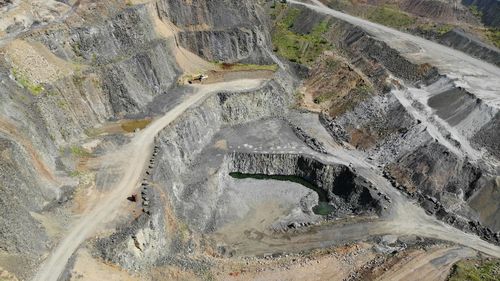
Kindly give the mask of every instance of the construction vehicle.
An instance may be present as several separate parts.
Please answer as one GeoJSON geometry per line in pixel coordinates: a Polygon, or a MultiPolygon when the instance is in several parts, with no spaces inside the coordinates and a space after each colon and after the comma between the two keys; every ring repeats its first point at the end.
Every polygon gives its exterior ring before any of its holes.
{"type": "Polygon", "coordinates": [[[198,75],[193,78],[189,80],[188,81],[189,84],[192,84],[194,82],[200,82],[201,84],[201,81],[208,78],[208,76],[206,75],[200,74],[198,75]]]}

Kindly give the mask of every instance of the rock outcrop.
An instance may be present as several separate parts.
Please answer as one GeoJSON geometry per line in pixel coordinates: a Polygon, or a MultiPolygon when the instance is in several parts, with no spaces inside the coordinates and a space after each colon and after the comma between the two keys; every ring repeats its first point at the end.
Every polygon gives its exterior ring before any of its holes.
{"type": "Polygon", "coordinates": [[[177,43],[206,59],[210,61],[223,61],[232,63],[236,62],[257,63],[272,62],[263,48],[269,46],[269,36],[266,31],[268,26],[262,8],[256,3],[249,1],[207,1],[199,0],[187,2],[186,1],[162,0],[157,5],[160,17],[166,17],[174,24],[185,31],[180,32],[177,43]]]}
{"type": "MultiPolygon", "coordinates": [[[[500,67],[500,49],[497,48],[491,45],[486,44],[478,39],[460,29],[453,29],[446,33],[439,39],[439,43],[453,48],[469,54],[480,59],[487,61],[500,67]]],[[[500,5],[499,7],[499,13],[500,11],[500,5]]],[[[498,24],[500,25],[500,20],[498,24]]]]}
{"type": "Polygon", "coordinates": [[[380,202],[372,196],[369,186],[365,179],[358,176],[350,169],[346,166],[335,164],[326,164],[311,157],[293,154],[261,154],[234,153],[230,155],[228,171],[233,172],[237,172],[247,174],[284,175],[298,176],[315,185],[326,192],[330,203],[335,207],[335,215],[358,214],[376,214],[381,208],[380,202]]]}

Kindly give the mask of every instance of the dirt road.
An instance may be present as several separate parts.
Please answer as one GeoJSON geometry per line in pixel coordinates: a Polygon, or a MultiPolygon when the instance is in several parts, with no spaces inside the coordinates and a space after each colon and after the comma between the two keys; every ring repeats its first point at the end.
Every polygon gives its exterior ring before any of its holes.
{"type": "Polygon", "coordinates": [[[436,248],[425,251],[419,249],[414,252],[410,252],[408,256],[401,260],[376,279],[377,281],[390,280],[396,281],[399,280],[416,280],[437,281],[446,280],[451,268],[455,262],[461,259],[475,256],[476,253],[472,250],[465,248],[455,247],[453,248],[436,248]]]}
{"type": "Polygon", "coordinates": [[[112,191],[100,200],[92,210],[82,216],[71,228],[66,236],[59,244],[52,253],[40,267],[39,270],[33,279],[35,281],[56,281],[63,271],[69,259],[82,242],[92,235],[101,223],[112,220],[121,204],[125,203],[126,195],[132,193],[134,189],[138,187],[148,160],[151,155],[154,138],[161,130],[172,122],[190,107],[198,103],[211,94],[221,90],[230,91],[239,91],[252,89],[261,85],[264,80],[243,80],[205,85],[198,85],[194,87],[195,93],[189,96],[180,104],[152,123],[146,128],[138,133],[131,142],[122,148],[120,153],[114,153],[114,155],[122,155],[116,161],[125,165],[122,170],[123,177],[112,187],[107,188],[112,191]]]}
{"type": "MultiPolygon", "coordinates": [[[[289,0],[290,3],[301,5],[319,12],[324,13],[361,27],[400,52],[405,56],[420,63],[428,62],[438,67],[441,73],[455,79],[455,83],[466,88],[493,107],[500,107],[500,68],[469,56],[461,52],[427,40],[333,10],[323,5],[312,5],[293,0],[289,0]],[[413,49],[418,49],[417,53],[413,49]]],[[[332,144],[328,152],[335,157],[324,160],[338,162],[353,163],[360,175],[370,180],[393,199],[393,213],[383,222],[376,222],[370,225],[356,227],[352,226],[346,228],[351,231],[372,231],[376,233],[414,234],[449,241],[469,247],[496,257],[500,257],[500,247],[491,244],[472,234],[466,233],[450,226],[425,213],[422,208],[411,202],[390,185],[388,181],[381,176],[381,171],[375,166],[365,161],[365,156],[353,151],[347,151],[332,144]]],[[[330,137],[323,132],[323,139],[316,131],[314,135],[327,144],[331,142],[330,137]]],[[[329,239],[332,235],[325,229],[323,238],[329,239]]],[[[465,142],[461,136],[454,136],[460,141],[465,142]]],[[[320,231],[314,235],[321,236],[320,231]]]]}
{"type": "MultiPolygon", "coordinates": [[[[372,183],[383,193],[390,197],[392,203],[379,219],[361,220],[353,220],[337,223],[327,223],[320,225],[311,226],[307,231],[295,233],[288,233],[283,235],[268,233],[247,224],[245,228],[235,234],[231,233],[236,239],[223,240],[231,250],[235,250],[235,255],[240,256],[266,255],[277,252],[299,252],[317,248],[322,248],[341,243],[366,239],[375,236],[390,234],[401,236],[413,235],[437,239],[450,242],[468,247],[495,257],[500,257],[500,247],[483,240],[476,235],[464,232],[440,221],[434,217],[427,214],[417,203],[413,202],[398,190],[392,186],[390,182],[382,176],[382,168],[372,161],[368,161],[363,151],[350,150],[336,144],[326,130],[320,123],[317,118],[309,118],[302,116],[298,125],[308,133],[324,144],[328,154],[315,153],[311,151],[301,153],[310,155],[326,163],[338,163],[346,165],[352,164],[358,174],[372,183]]],[[[238,229],[237,225],[234,229],[238,229]]]]}
{"type": "MultiPolygon", "coordinates": [[[[318,12],[329,15],[357,26],[359,26],[377,38],[383,41],[409,59],[418,63],[430,63],[438,68],[440,72],[455,80],[457,85],[461,86],[496,108],[500,108],[500,68],[496,66],[470,56],[464,53],[437,43],[372,22],[349,15],[329,8],[324,5],[312,4],[308,4],[294,0],[287,1],[293,4],[301,5],[318,12]]],[[[319,1],[312,1],[316,3],[319,1]]]]}

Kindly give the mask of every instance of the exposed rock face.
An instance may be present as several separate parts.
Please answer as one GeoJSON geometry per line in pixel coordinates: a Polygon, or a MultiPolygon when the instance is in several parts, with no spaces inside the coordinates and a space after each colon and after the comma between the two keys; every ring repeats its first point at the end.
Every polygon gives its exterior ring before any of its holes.
{"type": "MultiPolygon", "coordinates": [[[[30,213],[40,212],[61,193],[53,179],[55,173],[67,174],[68,168],[61,160],[59,148],[75,144],[87,138],[88,130],[106,121],[144,112],[149,104],[170,94],[181,71],[177,65],[171,47],[178,44],[211,61],[268,63],[272,60],[267,52],[269,24],[256,1],[158,0],[155,5],[138,5],[122,9],[115,6],[89,20],[81,10],[82,19],[27,34],[25,40],[62,59],[78,65],[54,80],[40,82],[40,93],[30,91],[29,85],[4,66],[11,62],[3,54],[0,70],[0,113],[5,120],[0,120],[0,250],[12,254],[24,254],[34,261],[52,246],[48,233],[30,213]],[[151,9],[161,18],[181,29],[178,35],[167,38],[156,35],[151,9]]],[[[158,163],[148,171],[155,186],[142,190],[139,207],[143,212],[108,237],[95,241],[97,255],[130,270],[146,270],[180,253],[191,253],[198,246],[187,237],[191,229],[203,234],[214,232],[223,222],[220,207],[226,198],[223,184],[230,171],[297,176],[309,180],[326,192],[330,203],[336,206],[338,215],[377,214],[382,206],[370,185],[347,166],[322,162],[314,158],[293,154],[227,153],[225,148],[215,155],[204,156],[214,137],[221,129],[267,118],[286,118],[293,100],[292,95],[298,83],[288,73],[280,70],[272,81],[257,90],[240,93],[223,92],[212,95],[160,132],[156,140],[158,163]]],[[[498,182],[475,165],[454,154],[447,148],[431,141],[432,137],[421,121],[414,118],[400,101],[387,91],[387,77],[395,75],[413,84],[434,82],[440,75],[431,65],[416,65],[360,28],[332,19],[333,25],[327,39],[348,55],[349,63],[343,67],[355,66],[373,83],[377,94],[366,96],[338,112],[336,120],[323,115],[322,122],[338,142],[348,143],[385,165],[397,180],[403,182],[407,191],[420,190],[425,202],[440,219],[490,238],[492,233],[468,218],[484,220],[489,225],[498,226],[498,209],[479,211],[483,198],[498,188],[498,182]],[[473,210],[464,205],[466,201],[471,203],[473,210]],[[449,206],[458,206],[463,209],[453,210],[449,206]]],[[[498,158],[499,114],[463,91],[454,90],[429,99],[429,105],[440,119],[460,131],[480,149],[484,148],[498,158]]],[[[301,192],[300,213],[308,215],[284,219],[302,225],[321,220],[311,213],[311,206],[319,200],[314,193],[301,192]]],[[[327,154],[326,144],[294,126],[295,135],[314,151],[327,154]]],[[[294,26],[298,33],[308,33],[313,23],[294,26]]],[[[323,20],[309,12],[300,15],[299,19],[323,20]]],[[[476,43],[458,43],[473,53],[476,43]]],[[[366,81],[359,75],[354,86],[363,86],[366,81]]],[[[304,67],[291,65],[303,73],[304,67]]],[[[11,1],[0,1],[0,8],[11,1]]],[[[92,0],[90,6],[103,4],[92,0]]]]}
{"type": "MultiPolygon", "coordinates": [[[[472,55],[473,56],[482,59],[498,66],[500,66],[500,50],[493,46],[483,43],[479,39],[475,38],[471,35],[466,33],[462,30],[458,29],[454,29],[444,34],[439,40],[439,43],[445,45],[472,55]]],[[[499,13],[500,11],[500,5],[499,7],[499,13]]]]}
{"type": "Polygon", "coordinates": [[[210,61],[226,61],[232,63],[240,61],[257,63],[266,62],[260,46],[264,39],[259,34],[252,30],[245,30],[238,28],[234,28],[230,30],[218,31],[188,32],[184,32],[180,34],[179,39],[180,44],[186,47],[210,61]],[[229,46],[223,48],[220,46],[229,46]]]}
{"type": "MultiPolygon", "coordinates": [[[[146,6],[127,9],[113,17],[95,26],[85,26],[70,31],[58,30],[37,39],[43,42],[56,54],[63,58],[69,58],[75,60],[82,60],[95,66],[85,73],[84,77],[96,77],[92,83],[77,75],[73,76],[73,87],[84,94],[90,91],[88,99],[92,101],[100,101],[103,105],[95,104],[91,108],[103,108],[105,112],[97,112],[99,117],[107,118],[118,115],[137,112],[156,96],[164,93],[174,84],[179,71],[169,49],[170,39],[163,39],[155,33],[150,13],[146,6]]],[[[60,83],[55,88],[63,88],[68,85],[68,81],[60,83]]]]}
{"type": "Polygon", "coordinates": [[[436,79],[438,75],[437,69],[429,65],[416,65],[406,59],[394,49],[390,48],[387,44],[372,37],[361,28],[339,20],[332,19],[333,24],[330,31],[326,36],[330,41],[333,44],[348,52],[348,57],[352,58],[352,63],[368,76],[374,76],[374,80],[380,82],[374,84],[383,89],[385,78],[384,68],[392,73],[398,73],[398,77],[412,82],[421,81],[432,81],[436,79]]]}
{"type": "Polygon", "coordinates": [[[334,138],[341,142],[347,142],[359,149],[365,150],[369,150],[373,148],[377,145],[381,145],[387,141],[394,151],[399,148],[391,141],[404,139],[403,135],[412,127],[418,123],[413,119],[395,97],[389,93],[375,96],[359,104],[352,110],[334,119],[324,115],[322,115],[320,120],[334,138]]]}
{"type": "Polygon", "coordinates": [[[31,94],[20,88],[8,78],[5,69],[1,68],[0,73],[0,79],[4,82],[0,86],[2,93],[0,97],[0,110],[2,114],[0,121],[0,210],[2,214],[0,221],[0,249],[13,254],[25,254],[29,259],[38,257],[49,246],[50,242],[40,223],[33,218],[29,213],[40,211],[48,201],[54,200],[59,192],[54,181],[52,170],[56,164],[57,150],[51,141],[46,129],[40,121],[40,114],[32,105],[31,94]]]}
{"type": "Polygon", "coordinates": [[[252,1],[185,1],[161,0],[157,6],[160,17],[167,17],[177,26],[186,30],[179,34],[178,44],[211,61],[217,61],[236,62],[240,61],[258,63],[271,61],[261,47],[268,45],[268,34],[265,30],[267,25],[262,14],[261,7],[252,1]]]}
{"type": "Polygon", "coordinates": [[[37,173],[31,163],[32,161],[22,147],[14,141],[10,140],[0,133],[0,173],[1,177],[0,190],[0,210],[2,214],[0,221],[0,249],[7,252],[11,253],[31,255],[37,255],[46,249],[48,241],[47,237],[43,231],[38,231],[42,226],[28,213],[32,211],[40,211],[43,206],[46,197],[43,193],[43,188],[39,182],[32,175],[37,173]]]}
{"type": "MultiPolygon", "coordinates": [[[[181,224],[187,224],[189,228],[204,233],[213,231],[216,224],[215,220],[218,212],[217,201],[224,195],[218,178],[205,170],[199,171],[199,177],[193,177],[201,153],[214,136],[223,126],[234,125],[263,118],[285,114],[291,101],[279,83],[272,81],[260,89],[254,91],[241,93],[219,93],[208,98],[199,106],[187,111],[173,123],[160,132],[156,142],[159,149],[157,158],[158,164],[154,165],[150,178],[160,186],[157,194],[164,193],[170,202],[157,204],[154,200],[148,206],[149,216],[143,215],[130,226],[119,229],[117,233],[98,242],[97,247],[103,249],[99,254],[104,258],[119,264],[128,269],[141,269],[149,267],[173,256],[180,251],[193,251],[190,241],[183,241],[177,232],[169,233],[169,226],[165,227],[164,206],[170,206],[181,224]],[[136,244],[143,245],[140,251],[136,244]]],[[[153,193],[147,196],[159,197],[153,193]]]]}
{"type": "Polygon", "coordinates": [[[297,137],[303,141],[306,145],[315,151],[321,153],[326,154],[327,152],[323,143],[315,138],[307,134],[304,130],[299,127],[295,126],[292,125],[292,128],[297,137]]]}
{"type": "Polygon", "coordinates": [[[476,188],[475,184],[481,176],[479,169],[466,162],[462,163],[456,156],[452,154],[443,146],[434,142],[421,147],[399,158],[396,163],[389,165],[388,168],[396,178],[402,182],[409,192],[414,192],[419,190],[423,193],[440,199],[441,194],[448,193],[467,199],[476,188]]]}
{"type": "MultiPolygon", "coordinates": [[[[0,195],[4,203],[1,208],[4,215],[0,221],[1,249],[11,254],[24,253],[31,259],[35,259],[44,252],[51,243],[41,225],[29,213],[40,212],[45,205],[55,200],[60,192],[54,179],[56,173],[66,174],[71,167],[67,167],[60,160],[61,153],[59,148],[77,143],[87,136],[88,130],[111,119],[140,111],[157,96],[166,93],[176,81],[179,72],[174,58],[170,51],[170,41],[155,33],[150,14],[146,6],[135,6],[122,11],[111,5],[98,20],[90,19],[80,27],[75,27],[74,21],[69,25],[55,25],[48,29],[27,34],[23,40],[41,52],[34,54],[51,58],[55,61],[78,62],[79,68],[71,68],[49,81],[29,81],[24,83],[37,83],[41,93],[34,93],[27,86],[15,81],[13,71],[20,71],[3,52],[0,73],[1,85],[0,110],[2,114],[0,138],[4,148],[1,171],[2,179],[0,195]]],[[[30,55],[25,58],[28,62],[38,58],[30,55]]],[[[33,65],[34,71],[45,71],[37,65],[33,65]]]]}
{"type": "MultiPolygon", "coordinates": [[[[286,113],[290,98],[287,94],[283,94],[281,86],[275,82],[271,82],[259,90],[245,93],[220,93],[209,98],[200,106],[189,111],[178,119],[169,128],[162,131],[159,136],[159,141],[162,145],[162,150],[167,151],[169,156],[160,153],[160,163],[166,160],[165,166],[161,165],[157,169],[168,169],[165,171],[156,173],[160,180],[163,176],[172,175],[181,175],[185,170],[185,165],[188,165],[211,139],[216,132],[224,125],[233,125],[260,119],[265,117],[274,116],[278,117],[286,113]],[[175,165],[168,165],[169,159],[175,160],[175,165]]],[[[165,177],[165,182],[170,181],[165,177]]]]}
{"type": "Polygon", "coordinates": [[[161,257],[165,256],[167,252],[170,254],[177,252],[170,249],[171,241],[178,238],[178,235],[169,228],[172,226],[167,226],[167,219],[165,216],[165,204],[162,200],[159,192],[152,187],[147,185],[142,185],[141,195],[138,199],[141,203],[143,207],[143,213],[138,218],[134,219],[131,223],[127,223],[117,229],[115,233],[108,237],[100,239],[95,242],[95,248],[99,256],[105,259],[121,265],[121,266],[130,270],[141,270],[154,266],[161,257]],[[149,210],[155,210],[153,213],[149,210]]]}
{"type": "Polygon", "coordinates": [[[183,28],[210,28],[215,30],[228,28],[245,26],[252,27],[260,21],[258,13],[261,8],[252,1],[238,1],[234,0],[224,1],[210,1],[198,0],[190,1],[168,0],[160,0],[157,5],[159,13],[163,16],[167,16],[176,26],[183,28]]]}
{"type": "Polygon", "coordinates": [[[12,0],[0,0],[0,7],[2,7],[6,6],[10,4],[12,4],[12,0]]]}
{"type": "Polygon", "coordinates": [[[500,199],[500,177],[496,177],[488,178],[484,177],[479,180],[477,184],[482,187],[470,197],[468,201],[469,205],[479,214],[479,220],[485,225],[489,227],[496,232],[500,232],[500,207],[497,203],[500,199]]]}
{"type": "Polygon", "coordinates": [[[484,147],[492,154],[500,160],[500,137],[498,133],[494,133],[500,131],[500,111],[486,124],[479,129],[476,133],[473,138],[475,143],[476,143],[480,146],[484,147]]]}
{"type": "Polygon", "coordinates": [[[357,176],[354,172],[347,167],[342,165],[328,164],[323,163],[313,158],[300,155],[290,154],[283,154],[279,155],[271,154],[259,154],[233,153],[229,162],[229,171],[251,174],[280,175],[291,175],[300,177],[312,183],[327,192],[329,201],[337,208],[338,214],[354,213],[358,214],[363,213],[368,214],[377,212],[380,208],[379,202],[373,198],[367,185],[362,183],[366,181],[357,176]]]}
{"type": "Polygon", "coordinates": [[[432,19],[438,22],[446,22],[461,21],[470,22],[470,16],[466,8],[461,5],[457,5],[453,3],[443,1],[421,0],[404,0],[400,5],[401,8],[409,13],[422,17],[432,19]]]}

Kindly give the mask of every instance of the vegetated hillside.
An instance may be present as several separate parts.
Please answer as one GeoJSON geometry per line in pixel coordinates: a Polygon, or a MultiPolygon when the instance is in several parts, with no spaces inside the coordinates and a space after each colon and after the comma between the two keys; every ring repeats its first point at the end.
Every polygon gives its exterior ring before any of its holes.
{"type": "Polygon", "coordinates": [[[478,259],[468,259],[456,263],[453,267],[447,281],[495,281],[500,279],[500,260],[496,259],[486,261],[478,259]]]}
{"type": "Polygon", "coordinates": [[[488,26],[500,28],[500,5],[499,1],[493,0],[462,0],[462,4],[466,5],[472,9],[473,13],[480,17],[483,22],[488,26]]]}

